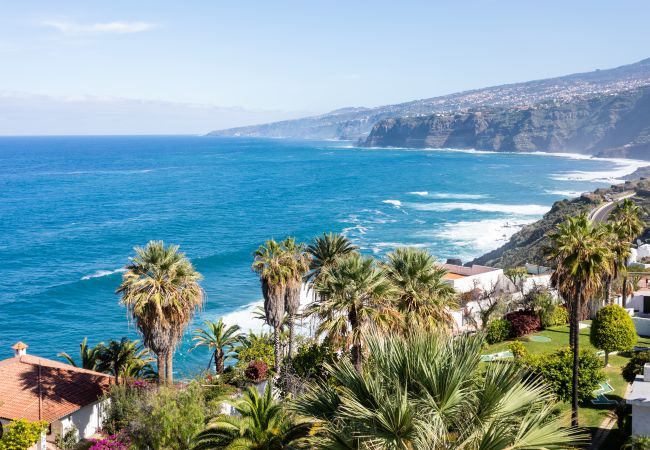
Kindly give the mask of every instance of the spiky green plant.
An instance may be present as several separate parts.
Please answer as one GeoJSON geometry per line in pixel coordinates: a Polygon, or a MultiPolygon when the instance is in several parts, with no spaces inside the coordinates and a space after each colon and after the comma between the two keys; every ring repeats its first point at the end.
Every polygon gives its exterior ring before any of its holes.
{"type": "Polygon", "coordinates": [[[315,423],[313,440],[315,449],[392,449],[396,450],[437,449],[565,449],[585,442],[585,437],[577,429],[564,427],[564,417],[557,414],[555,396],[539,379],[530,378],[518,365],[499,363],[480,366],[480,356],[484,342],[481,336],[451,337],[445,334],[416,331],[404,336],[372,333],[365,339],[371,356],[360,374],[347,359],[328,367],[331,380],[318,381],[308,387],[307,393],[295,400],[292,409],[315,423]]]}
{"type": "Polygon", "coordinates": [[[162,241],[151,241],[144,247],[134,247],[136,256],[132,258],[123,276],[123,280],[116,292],[122,296],[121,301],[129,310],[143,338],[144,344],[158,356],[159,381],[173,384],[173,353],[187,326],[197,310],[204,303],[205,295],[199,283],[202,277],[195,269],[185,254],[180,252],[177,245],[166,246],[162,241]]]}
{"type": "Polygon", "coordinates": [[[120,341],[110,340],[107,345],[103,346],[98,353],[97,371],[111,373],[115,378],[116,384],[119,384],[129,376],[137,376],[144,367],[144,366],[152,361],[149,357],[149,353],[148,349],[140,347],[139,340],[133,340],[123,337],[120,341]]]}
{"type": "Polygon", "coordinates": [[[260,395],[255,387],[250,387],[245,391],[241,400],[231,403],[239,415],[233,416],[221,415],[212,420],[205,429],[197,434],[193,440],[192,450],[210,450],[214,449],[235,450],[273,450],[307,448],[303,447],[311,425],[308,421],[297,419],[294,415],[287,413],[284,407],[272,397],[272,386],[269,382],[265,389],[264,394],[260,395]]]}

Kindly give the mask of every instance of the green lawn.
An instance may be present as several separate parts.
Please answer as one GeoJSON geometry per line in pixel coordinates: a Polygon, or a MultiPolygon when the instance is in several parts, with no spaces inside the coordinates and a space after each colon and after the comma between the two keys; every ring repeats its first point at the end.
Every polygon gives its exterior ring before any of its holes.
{"type": "MultiPolygon", "coordinates": [[[[569,346],[569,326],[557,326],[532,334],[551,338],[551,342],[532,342],[523,337],[519,339],[530,353],[543,354],[552,353],[560,348],[569,346]]],[[[622,376],[621,370],[629,360],[629,356],[625,354],[610,356],[609,360],[610,366],[604,370],[614,391],[610,394],[606,394],[608,398],[615,400],[622,399],[628,384],[622,376]]],[[[580,425],[593,431],[597,429],[613,408],[611,405],[583,405],[579,412],[580,425]]],[[[589,341],[590,328],[585,328],[580,331],[580,348],[596,350],[589,341]]],[[[511,340],[488,346],[484,353],[488,354],[506,350],[511,340]]],[[[638,346],[650,346],[650,338],[639,337],[638,346]]],[[[568,411],[571,406],[567,403],[563,403],[562,408],[568,411]]]]}

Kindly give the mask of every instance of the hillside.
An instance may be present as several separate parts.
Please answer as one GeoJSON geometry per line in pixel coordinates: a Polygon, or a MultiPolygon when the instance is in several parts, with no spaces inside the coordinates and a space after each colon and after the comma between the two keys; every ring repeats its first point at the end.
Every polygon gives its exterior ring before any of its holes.
{"type": "Polygon", "coordinates": [[[515,152],[528,152],[541,151],[582,153],[600,156],[650,159],[650,87],[643,87],[614,94],[601,95],[564,101],[547,101],[529,107],[517,108],[489,108],[461,113],[438,114],[422,117],[385,119],[374,126],[364,145],[375,147],[404,147],[457,148],[515,152]]]}
{"type": "MultiPolygon", "coordinates": [[[[544,256],[544,250],[549,244],[548,234],[554,230],[556,226],[570,216],[588,212],[604,201],[606,194],[635,190],[637,194],[631,199],[645,209],[646,213],[650,213],[650,179],[639,179],[605,189],[599,189],[590,193],[585,193],[581,197],[569,200],[565,199],[554,203],[550,211],[538,221],[525,226],[511,237],[509,241],[501,247],[473,260],[468,264],[481,264],[503,268],[523,265],[527,263],[544,265],[546,262],[544,256]]],[[[650,228],[646,228],[642,236],[645,241],[650,238],[650,228]]],[[[646,217],[646,224],[650,225],[649,217],[646,217]]]]}
{"type": "Polygon", "coordinates": [[[639,62],[611,69],[599,70],[547,79],[490,87],[402,103],[371,108],[344,108],[323,115],[259,125],[234,128],[209,132],[213,136],[231,136],[316,139],[347,139],[356,140],[367,136],[374,125],[381,120],[388,118],[426,116],[436,113],[453,112],[469,108],[502,107],[507,108],[528,106],[548,100],[563,101],[590,96],[600,93],[615,93],[650,84],[650,58],[639,62]]]}

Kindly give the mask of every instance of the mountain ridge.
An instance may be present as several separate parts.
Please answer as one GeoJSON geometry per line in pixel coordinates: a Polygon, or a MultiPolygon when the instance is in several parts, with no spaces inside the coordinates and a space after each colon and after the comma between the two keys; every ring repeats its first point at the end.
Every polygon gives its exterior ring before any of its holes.
{"type": "Polygon", "coordinates": [[[361,107],[345,107],[324,114],[297,119],[211,131],[208,136],[226,136],[356,140],[367,136],[375,124],[384,119],[400,117],[418,117],[438,113],[459,111],[468,108],[530,106],[545,100],[567,100],[597,94],[619,92],[650,84],[650,57],[637,62],[613,68],[572,74],[557,77],[479,88],[440,96],[369,108],[361,107]]]}

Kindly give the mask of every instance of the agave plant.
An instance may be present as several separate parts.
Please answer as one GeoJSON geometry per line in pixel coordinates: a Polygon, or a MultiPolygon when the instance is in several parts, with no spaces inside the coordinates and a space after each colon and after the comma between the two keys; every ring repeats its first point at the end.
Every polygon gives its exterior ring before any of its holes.
{"type": "Polygon", "coordinates": [[[310,418],[319,426],[314,430],[314,447],[326,449],[432,449],[563,449],[583,443],[585,438],[577,429],[564,427],[565,417],[557,414],[555,397],[551,390],[539,380],[530,378],[515,364],[494,364],[480,367],[480,354],[484,342],[481,336],[456,337],[422,332],[413,332],[406,336],[388,336],[372,333],[365,339],[371,357],[364,366],[363,372],[359,373],[348,359],[327,368],[333,380],[318,381],[310,386],[306,394],[296,399],[292,407],[297,413],[310,418]]]}

